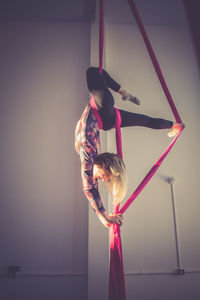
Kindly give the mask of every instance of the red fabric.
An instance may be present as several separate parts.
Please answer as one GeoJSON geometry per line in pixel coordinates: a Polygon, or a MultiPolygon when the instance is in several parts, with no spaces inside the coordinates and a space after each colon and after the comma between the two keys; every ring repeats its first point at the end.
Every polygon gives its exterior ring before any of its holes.
{"type": "Polygon", "coordinates": [[[130,197],[119,211],[119,213],[123,214],[127,209],[130,205],[136,198],[141,192],[144,188],[151,178],[153,176],[160,166],[165,158],[168,154],[174,145],[176,141],[180,134],[181,134],[182,130],[180,130],[168,147],[161,156],[151,169],[147,174],[145,177],[134,192],[130,197]]]}
{"type": "Polygon", "coordinates": [[[110,264],[109,285],[109,299],[116,300],[122,300],[126,299],[126,292],[125,285],[124,272],[123,261],[122,248],[120,230],[119,226],[115,223],[110,229],[110,264]]]}
{"type": "MultiPolygon", "coordinates": [[[[126,300],[126,295],[124,274],[123,261],[122,248],[120,230],[119,226],[115,224],[111,226],[110,233],[110,263],[109,286],[109,300],[126,300]]],[[[153,50],[138,12],[133,0],[128,0],[131,9],[143,37],[150,57],[162,87],[175,118],[176,122],[180,123],[182,122],[168,88],[164,78],[157,59],[153,50]]],[[[179,131],[179,132],[161,156],[155,164],[147,174],[133,194],[130,197],[121,209],[119,211],[119,205],[114,208],[113,213],[124,213],[130,205],[136,198],[146,185],[158,169],[161,164],[172,148],[180,134],[182,130],[179,131]]],[[[99,71],[102,75],[103,63],[103,46],[104,34],[103,7],[104,5],[103,0],[101,0],[100,7],[100,14],[99,21],[100,30],[99,39],[99,71]]],[[[120,127],[121,121],[119,112],[116,108],[116,138],[117,152],[122,158],[122,145],[120,127]]],[[[99,127],[102,128],[102,122],[97,110],[95,108],[96,104],[94,99],[91,99],[91,105],[93,109],[99,123],[99,127]]]]}
{"type": "Polygon", "coordinates": [[[119,110],[115,108],[116,120],[116,127],[115,125],[116,131],[115,130],[116,136],[116,142],[117,152],[123,160],[122,145],[121,131],[120,126],[121,128],[121,116],[119,110]]]}
{"type": "MultiPolygon", "coordinates": [[[[125,280],[124,275],[123,256],[122,252],[122,248],[120,228],[117,224],[113,224],[110,229],[110,262],[109,285],[109,299],[112,300],[125,300],[126,298],[125,280]]],[[[115,108],[116,118],[116,127],[115,125],[116,131],[116,139],[117,153],[121,156],[119,157],[123,158],[122,153],[122,147],[121,128],[120,130],[121,122],[121,116],[119,110],[115,108]]],[[[117,214],[119,211],[119,206],[121,205],[116,205],[113,210],[113,213],[117,214]]]]}
{"type": "Polygon", "coordinates": [[[138,12],[135,4],[133,0],[128,0],[129,4],[130,7],[135,18],[139,28],[142,35],[150,57],[157,75],[162,87],[168,102],[174,115],[176,122],[181,123],[182,123],[181,119],[178,112],[176,108],[173,100],[166,83],[159,64],[157,59],[150,42],[146,32],[142,21],[138,12]]]}
{"type": "Polygon", "coordinates": [[[104,0],[100,0],[100,8],[99,13],[100,11],[99,18],[99,73],[102,74],[103,70],[103,54],[104,38],[104,0]]]}
{"type": "MultiPolygon", "coordinates": [[[[124,274],[123,259],[121,237],[120,228],[117,224],[113,224],[110,229],[110,263],[109,286],[109,300],[126,300],[126,294],[124,274]]],[[[182,130],[179,131],[179,132],[167,148],[142,181],[134,192],[126,202],[123,207],[119,211],[119,205],[115,206],[113,210],[115,214],[119,213],[123,214],[144,188],[158,169],[174,145],[180,134],[182,130]]],[[[117,152],[122,158],[122,143],[120,126],[121,124],[121,116],[119,110],[115,108],[116,114],[116,138],[117,152]]],[[[90,104],[92,109],[97,119],[100,129],[102,129],[102,121],[98,112],[95,100],[93,96],[91,97],[90,104]]]]}

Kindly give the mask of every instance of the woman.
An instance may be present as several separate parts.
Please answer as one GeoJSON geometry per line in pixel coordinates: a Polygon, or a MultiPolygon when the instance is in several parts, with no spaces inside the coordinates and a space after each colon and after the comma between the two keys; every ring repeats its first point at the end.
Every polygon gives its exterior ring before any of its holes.
{"type": "MultiPolygon", "coordinates": [[[[75,148],[79,155],[81,160],[81,173],[84,192],[100,220],[107,228],[113,223],[122,224],[123,218],[121,214],[109,215],[104,208],[98,189],[98,179],[106,182],[109,189],[114,200],[114,203],[117,204],[124,198],[126,190],[125,170],[125,166],[118,154],[106,153],[101,154],[99,126],[96,118],[90,105],[88,103],[76,127],[75,136],[75,148]]],[[[114,80],[109,75],[104,69],[103,74],[99,74],[99,68],[90,67],[86,73],[87,83],[90,93],[94,96],[98,111],[100,115],[103,125],[103,130],[111,130],[115,125],[115,117],[114,100],[109,88],[121,95],[123,100],[128,100],[138,105],[140,104],[140,101],[135,97],[130,94],[124,89],[114,80]]],[[[121,117],[121,127],[136,126],[143,126],[155,129],[166,129],[172,128],[168,135],[173,137],[181,127],[182,129],[184,125],[163,119],[150,117],[145,115],[128,112],[123,110],[119,110],[121,117]]]]}

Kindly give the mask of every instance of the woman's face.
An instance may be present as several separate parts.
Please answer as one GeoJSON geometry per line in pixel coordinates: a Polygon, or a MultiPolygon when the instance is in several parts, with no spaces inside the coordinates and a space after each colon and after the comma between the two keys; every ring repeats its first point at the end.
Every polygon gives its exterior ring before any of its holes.
{"type": "Polygon", "coordinates": [[[110,180],[112,175],[107,171],[102,168],[99,167],[101,166],[95,165],[94,165],[93,169],[93,173],[94,179],[99,179],[103,181],[105,181],[110,180]]]}

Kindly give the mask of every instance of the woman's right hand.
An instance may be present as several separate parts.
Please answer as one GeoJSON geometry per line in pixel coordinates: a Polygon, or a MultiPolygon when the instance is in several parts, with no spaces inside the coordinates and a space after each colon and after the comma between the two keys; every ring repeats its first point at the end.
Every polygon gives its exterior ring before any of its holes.
{"type": "Polygon", "coordinates": [[[122,214],[110,214],[107,218],[108,222],[111,223],[115,223],[119,225],[120,226],[121,226],[123,222],[123,218],[122,214]]]}

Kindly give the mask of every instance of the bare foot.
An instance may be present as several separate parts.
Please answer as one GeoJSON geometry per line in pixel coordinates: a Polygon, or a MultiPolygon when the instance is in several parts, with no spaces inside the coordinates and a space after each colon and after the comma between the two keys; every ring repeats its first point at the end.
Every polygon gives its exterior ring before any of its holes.
{"type": "Polygon", "coordinates": [[[136,97],[130,94],[124,89],[121,87],[120,88],[118,92],[121,96],[124,101],[130,101],[134,103],[135,104],[140,105],[140,100],[136,97]]]}
{"type": "Polygon", "coordinates": [[[167,135],[170,137],[173,137],[177,135],[180,131],[184,129],[185,125],[182,123],[174,123],[171,130],[169,131],[167,135]]]}
{"type": "Polygon", "coordinates": [[[138,105],[140,105],[140,100],[136,97],[132,95],[127,93],[127,95],[126,95],[121,98],[125,101],[130,101],[135,104],[138,105]]]}

